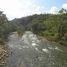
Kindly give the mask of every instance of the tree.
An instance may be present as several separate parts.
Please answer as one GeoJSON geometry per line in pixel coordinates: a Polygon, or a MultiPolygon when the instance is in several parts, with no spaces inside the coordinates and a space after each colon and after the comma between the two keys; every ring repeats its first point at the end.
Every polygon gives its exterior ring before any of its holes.
{"type": "Polygon", "coordinates": [[[67,10],[63,8],[60,10],[59,9],[59,13],[62,14],[67,13],[67,10]]]}

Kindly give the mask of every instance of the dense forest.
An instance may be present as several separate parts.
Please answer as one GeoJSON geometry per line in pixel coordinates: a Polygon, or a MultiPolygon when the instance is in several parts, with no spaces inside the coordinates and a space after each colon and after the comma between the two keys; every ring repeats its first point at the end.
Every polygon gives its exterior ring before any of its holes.
{"type": "Polygon", "coordinates": [[[51,41],[54,41],[66,46],[67,44],[67,10],[66,10],[62,8],[58,13],[59,14],[43,14],[37,15],[37,14],[25,17],[20,18],[16,18],[10,21],[9,22],[5,14],[3,14],[0,10],[0,43],[3,44],[4,44],[5,40],[6,42],[7,40],[8,35],[12,32],[17,31],[18,34],[21,35],[25,32],[23,31],[27,31],[27,30],[31,31],[36,34],[40,36],[44,36],[42,37],[46,38],[51,41]]]}
{"type": "Polygon", "coordinates": [[[12,22],[17,24],[18,27],[17,30],[19,33],[22,29],[24,31],[25,30],[29,30],[35,33],[36,34],[47,38],[48,40],[55,41],[63,45],[67,45],[67,10],[66,10],[62,8],[58,13],[59,14],[42,14],[38,15],[36,14],[32,16],[29,16],[18,19],[14,19],[12,22]]]}
{"type": "Polygon", "coordinates": [[[8,35],[12,32],[16,30],[14,28],[16,27],[9,21],[8,20],[5,14],[4,15],[2,11],[0,11],[0,45],[4,45],[8,38],[8,35]]]}

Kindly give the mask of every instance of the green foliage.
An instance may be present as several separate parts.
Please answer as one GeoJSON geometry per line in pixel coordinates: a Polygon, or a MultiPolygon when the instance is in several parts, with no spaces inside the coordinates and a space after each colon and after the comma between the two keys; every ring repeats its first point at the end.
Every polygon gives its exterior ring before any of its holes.
{"type": "Polygon", "coordinates": [[[24,32],[24,28],[22,27],[17,27],[16,31],[17,31],[18,36],[22,36],[24,32]]]}
{"type": "Polygon", "coordinates": [[[5,40],[6,42],[9,34],[9,33],[14,31],[14,25],[9,21],[8,20],[5,14],[4,15],[2,11],[0,11],[0,45],[1,45],[5,44],[5,40]]]}
{"type": "Polygon", "coordinates": [[[63,8],[60,10],[59,9],[59,13],[62,14],[67,13],[67,10],[63,8]]]}
{"type": "MultiPolygon", "coordinates": [[[[20,26],[19,27],[21,26],[22,30],[24,28],[25,32],[27,30],[33,31],[32,32],[37,34],[38,35],[45,37],[50,40],[53,41],[59,42],[60,43],[67,44],[67,10],[66,10],[62,8],[58,13],[57,15],[49,14],[43,14],[37,15],[37,14],[30,16],[24,17],[19,19],[15,19],[12,21],[16,22],[15,25],[18,25],[16,27],[20,26]]],[[[17,30],[19,32],[17,33],[21,33],[21,29],[17,30]]]]}
{"type": "Polygon", "coordinates": [[[5,42],[1,37],[0,39],[0,45],[4,45],[5,43],[5,42]]]}
{"type": "Polygon", "coordinates": [[[65,44],[66,46],[67,42],[67,10],[66,10],[62,8],[59,12],[60,13],[56,15],[50,14],[42,14],[38,15],[36,14],[34,15],[21,18],[12,20],[13,21],[8,21],[6,15],[4,14],[0,11],[0,38],[4,40],[6,40],[9,34],[10,33],[16,31],[17,31],[18,35],[21,36],[23,35],[24,31],[28,30],[34,32],[32,33],[36,33],[38,35],[45,37],[50,40],[53,41],[60,42],[58,43],[65,44]]]}

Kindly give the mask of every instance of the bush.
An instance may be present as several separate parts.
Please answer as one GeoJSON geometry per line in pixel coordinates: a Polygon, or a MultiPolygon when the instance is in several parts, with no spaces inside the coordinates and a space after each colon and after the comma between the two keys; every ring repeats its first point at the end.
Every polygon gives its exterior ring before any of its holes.
{"type": "Polygon", "coordinates": [[[67,41],[62,40],[58,42],[61,43],[59,44],[66,46],[67,46],[67,41]]]}
{"type": "Polygon", "coordinates": [[[0,39],[0,45],[4,45],[5,44],[5,40],[1,38],[0,39]]]}

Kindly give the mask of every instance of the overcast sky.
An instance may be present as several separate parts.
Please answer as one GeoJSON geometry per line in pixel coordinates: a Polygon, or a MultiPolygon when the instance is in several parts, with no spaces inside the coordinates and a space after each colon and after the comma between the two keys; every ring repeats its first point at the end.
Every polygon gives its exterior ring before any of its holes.
{"type": "Polygon", "coordinates": [[[47,13],[48,12],[49,13],[53,13],[53,14],[57,13],[58,10],[62,8],[63,8],[67,9],[67,0],[0,0],[0,10],[3,11],[4,11],[4,12],[9,19],[12,20],[10,19],[18,18],[30,15],[34,14],[47,13]]]}

